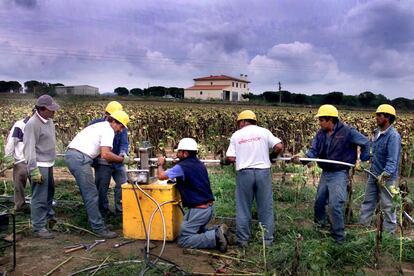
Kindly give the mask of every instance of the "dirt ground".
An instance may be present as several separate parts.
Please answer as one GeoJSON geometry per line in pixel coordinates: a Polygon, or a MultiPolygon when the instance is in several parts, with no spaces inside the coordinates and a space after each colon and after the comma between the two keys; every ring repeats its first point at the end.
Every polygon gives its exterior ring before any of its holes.
{"type": "MultiPolygon", "coordinates": [[[[114,256],[116,260],[126,260],[134,257],[142,260],[145,241],[136,241],[118,248],[113,248],[114,244],[118,243],[123,240],[122,233],[122,229],[115,230],[120,236],[115,239],[109,240],[94,247],[91,251],[81,250],[70,253],[65,253],[65,247],[77,244],[91,244],[97,238],[90,234],[85,233],[81,235],[76,233],[65,234],[54,231],[55,239],[47,240],[37,238],[33,238],[28,230],[23,233],[18,233],[18,240],[16,248],[17,262],[16,269],[12,272],[8,272],[7,275],[44,275],[63,262],[72,256],[69,261],[53,272],[53,275],[67,275],[72,272],[78,271],[86,267],[100,264],[109,256],[109,262],[114,256]]],[[[165,250],[162,257],[175,263],[185,270],[200,273],[214,273],[216,264],[213,257],[205,254],[190,254],[183,252],[183,249],[178,247],[175,242],[167,242],[165,250]]],[[[4,257],[0,257],[0,275],[5,269],[9,270],[12,266],[12,250],[11,247],[6,250],[4,257]]],[[[74,180],[73,176],[69,173],[67,168],[54,168],[54,177],[56,182],[64,180],[74,180]]],[[[157,255],[161,248],[162,242],[156,241],[151,243],[156,247],[150,252],[157,255]]],[[[5,177],[0,177],[0,184],[3,180],[12,179],[11,171],[7,171],[5,177]]],[[[220,253],[216,250],[208,250],[213,253],[220,253]]],[[[235,249],[230,249],[229,254],[231,255],[232,250],[237,254],[235,249]]]]}
{"type": "MultiPolygon", "coordinates": [[[[97,238],[87,233],[81,234],[74,233],[67,234],[58,232],[54,232],[56,238],[49,240],[45,240],[31,237],[29,230],[19,234],[16,251],[17,259],[17,265],[15,270],[11,272],[7,272],[7,275],[22,275],[26,276],[35,275],[44,275],[49,272],[63,262],[72,257],[69,261],[53,272],[53,275],[67,275],[71,273],[87,267],[101,264],[105,259],[109,257],[108,262],[115,260],[142,259],[145,245],[145,241],[136,241],[118,248],[113,248],[114,244],[118,243],[123,240],[122,235],[122,229],[115,230],[120,236],[115,239],[109,240],[94,247],[90,252],[83,249],[72,253],[65,253],[65,247],[76,244],[91,244],[97,238]]],[[[216,268],[224,260],[201,253],[199,254],[189,254],[185,251],[177,246],[175,242],[167,242],[165,250],[162,257],[175,263],[185,270],[202,274],[211,274],[217,272],[216,268]]],[[[367,275],[395,275],[397,268],[388,265],[377,270],[363,269],[367,275]]],[[[64,180],[74,181],[73,176],[69,173],[67,168],[55,168],[54,173],[54,177],[56,182],[64,180]]],[[[8,248],[4,257],[0,257],[0,273],[12,267],[12,249],[8,248]]],[[[414,275],[414,264],[404,263],[402,267],[404,274],[409,275],[414,275]]],[[[150,253],[158,254],[162,244],[161,242],[156,241],[151,243],[156,247],[150,253]]],[[[235,246],[230,246],[227,255],[237,257],[237,250],[235,246]]],[[[0,184],[7,179],[11,179],[11,171],[7,171],[5,177],[0,177],[0,184]]],[[[405,235],[413,238],[414,233],[411,231],[405,235]]],[[[207,250],[212,253],[220,253],[215,250],[207,250]]],[[[275,175],[275,178],[281,177],[281,175],[275,175]]],[[[302,225],[305,227],[311,227],[311,225],[302,225]]],[[[363,181],[363,178],[356,181],[363,181]]],[[[225,271],[228,273],[232,271],[225,271]]]]}

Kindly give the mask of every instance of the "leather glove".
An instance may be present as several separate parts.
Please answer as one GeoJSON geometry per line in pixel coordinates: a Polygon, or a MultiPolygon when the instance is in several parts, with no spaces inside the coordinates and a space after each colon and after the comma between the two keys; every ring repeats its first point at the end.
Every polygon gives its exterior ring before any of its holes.
{"type": "Polygon", "coordinates": [[[386,181],[390,179],[390,175],[384,171],[377,177],[378,184],[382,187],[383,187],[386,181]]]}
{"type": "Polygon", "coordinates": [[[297,154],[293,156],[292,155],[291,161],[292,163],[297,164],[302,164],[302,162],[298,159],[301,158],[305,158],[307,157],[304,153],[301,153],[297,154]]]}
{"type": "Polygon", "coordinates": [[[224,166],[225,165],[230,165],[231,164],[226,157],[222,157],[220,160],[220,165],[224,166]]]}
{"type": "Polygon", "coordinates": [[[364,170],[368,170],[370,168],[370,164],[369,161],[360,161],[356,163],[355,169],[356,171],[363,172],[364,170]]]}
{"type": "Polygon", "coordinates": [[[39,168],[36,168],[31,171],[30,172],[30,178],[33,183],[42,184],[43,180],[43,178],[40,172],[39,168]]]}
{"type": "Polygon", "coordinates": [[[269,155],[269,159],[271,163],[275,163],[276,161],[277,155],[273,150],[269,155]]]}
{"type": "Polygon", "coordinates": [[[9,155],[5,157],[4,157],[3,161],[5,166],[5,168],[9,169],[13,168],[14,162],[14,157],[10,155],[9,155]]]}

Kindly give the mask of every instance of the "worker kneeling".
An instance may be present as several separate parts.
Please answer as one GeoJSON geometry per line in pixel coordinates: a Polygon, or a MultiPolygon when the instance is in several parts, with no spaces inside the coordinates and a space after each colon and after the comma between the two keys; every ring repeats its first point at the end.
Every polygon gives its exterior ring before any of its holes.
{"type": "Polygon", "coordinates": [[[158,178],[161,180],[176,179],[177,183],[177,187],[181,196],[183,206],[188,208],[183,220],[178,238],[178,246],[185,248],[216,248],[223,253],[227,251],[227,225],[223,224],[208,229],[207,225],[213,215],[213,208],[214,198],[211,189],[207,170],[203,163],[197,157],[197,144],[195,140],[191,138],[183,138],[179,143],[177,150],[178,163],[173,167],[165,171],[164,169],[165,161],[164,157],[158,157],[158,178]]]}

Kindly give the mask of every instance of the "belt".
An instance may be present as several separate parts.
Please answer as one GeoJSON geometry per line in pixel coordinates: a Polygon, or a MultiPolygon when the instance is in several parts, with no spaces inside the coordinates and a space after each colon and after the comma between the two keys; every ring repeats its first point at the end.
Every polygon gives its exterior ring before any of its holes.
{"type": "Polygon", "coordinates": [[[212,201],[204,204],[202,204],[194,207],[192,208],[206,209],[214,204],[214,202],[212,201]]]}

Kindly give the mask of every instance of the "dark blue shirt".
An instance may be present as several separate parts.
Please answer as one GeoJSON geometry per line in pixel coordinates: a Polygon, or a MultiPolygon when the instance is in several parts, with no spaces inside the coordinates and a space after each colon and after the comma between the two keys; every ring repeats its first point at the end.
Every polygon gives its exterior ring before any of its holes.
{"type": "MultiPolygon", "coordinates": [[[[322,130],[319,130],[312,142],[311,147],[306,154],[307,157],[312,158],[319,158],[340,161],[355,164],[357,151],[357,146],[361,146],[360,160],[365,161],[370,160],[370,152],[369,141],[367,137],[363,135],[355,129],[346,125],[339,121],[335,125],[334,129],[331,135],[329,135],[322,130]]],[[[324,169],[329,170],[349,169],[349,167],[324,163],[317,164],[324,169]]]]}

